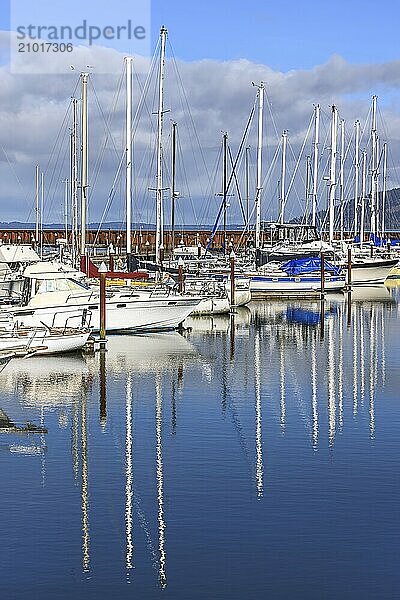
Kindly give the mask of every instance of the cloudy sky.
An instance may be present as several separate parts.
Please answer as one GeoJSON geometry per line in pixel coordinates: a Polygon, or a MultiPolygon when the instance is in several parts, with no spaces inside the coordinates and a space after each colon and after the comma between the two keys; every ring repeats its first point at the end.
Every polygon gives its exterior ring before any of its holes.
{"type": "MultiPolygon", "coordinates": [[[[16,36],[10,29],[24,2],[14,5],[14,19],[7,0],[0,0],[0,191],[2,209],[0,221],[19,220],[23,222],[34,220],[34,176],[36,163],[45,173],[45,222],[62,222],[63,204],[63,180],[69,176],[69,131],[71,124],[70,96],[79,97],[79,72],[90,66],[89,104],[90,108],[90,220],[99,220],[107,206],[106,221],[124,218],[123,177],[116,177],[124,146],[123,57],[130,52],[134,57],[134,111],[137,115],[134,128],[134,211],[138,220],[154,222],[154,192],[156,170],[154,157],[157,96],[156,68],[143,95],[161,23],[168,27],[164,128],[165,188],[170,186],[170,132],[173,119],[178,125],[178,222],[185,223],[212,223],[220,203],[221,179],[221,135],[227,131],[231,153],[235,157],[256,94],[252,82],[265,81],[268,101],[265,112],[264,182],[263,217],[276,217],[280,158],[272,162],[283,129],[288,130],[289,142],[287,186],[294,176],[288,203],[288,216],[299,214],[304,206],[304,180],[306,155],[311,153],[312,135],[307,140],[301,158],[299,154],[315,104],[320,103],[322,114],[320,173],[322,179],[329,155],[328,131],[331,106],[335,104],[345,122],[347,162],[346,193],[351,197],[352,140],[356,118],[365,132],[361,147],[367,146],[372,94],[378,95],[380,140],[389,144],[389,187],[399,186],[400,130],[400,58],[397,51],[397,1],[384,0],[378,4],[369,0],[348,2],[284,1],[272,4],[258,0],[189,3],[178,0],[155,0],[151,5],[141,4],[140,18],[132,14],[132,3],[113,2],[112,15],[103,8],[111,3],[76,3],[73,24],[83,19],[105,26],[125,23],[129,19],[150,28],[143,47],[134,48],[127,42],[101,39],[90,47],[74,43],[73,53],[29,53],[10,57],[10,43],[16,36]],[[300,162],[294,178],[295,163],[300,162]],[[146,7],[152,20],[147,21],[146,7]]],[[[251,125],[246,143],[250,148],[250,195],[254,192],[256,145],[256,122],[251,125]]],[[[228,220],[240,223],[239,192],[233,186],[228,220]]],[[[237,170],[240,195],[244,195],[244,168],[237,170]]],[[[320,207],[326,200],[326,186],[320,182],[320,207]]],[[[169,189],[165,189],[166,221],[169,222],[169,189]]],[[[52,15],[52,23],[67,23],[65,15],[52,15]]]]}

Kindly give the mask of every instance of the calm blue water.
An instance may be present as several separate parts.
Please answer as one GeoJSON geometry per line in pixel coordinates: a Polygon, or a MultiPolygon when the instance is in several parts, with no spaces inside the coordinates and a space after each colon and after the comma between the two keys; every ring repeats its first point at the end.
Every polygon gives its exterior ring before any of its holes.
{"type": "Polygon", "coordinates": [[[141,336],[112,336],[106,355],[35,358],[12,361],[0,374],[0,408],[19,427],[28,421],[47,427],[48,434],[0,433],[1,509],[2,528],[0,598],[66,599],[104,598],[248,600],[255,599],[393,599],[399,597],[400,479],[400,374],[399,365],[400,331],[396,293],[377,288],[354,296],[349,320],[348,308],[339,295],[324,306],[324,332],[322,336],[318,304],[291,302],[259,303],[237,313],[233,324],[228,317],[191,319],[189,332],[141,336]]]}

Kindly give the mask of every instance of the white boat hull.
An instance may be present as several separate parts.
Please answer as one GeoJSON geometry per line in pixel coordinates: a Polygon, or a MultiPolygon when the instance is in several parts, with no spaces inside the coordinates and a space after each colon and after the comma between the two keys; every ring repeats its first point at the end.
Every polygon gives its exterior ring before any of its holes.
{"type": "Polygon", "coordinates": [[[34,328],[23,333],[16,331],[0,335],[0,351],[7,351],[28,350],[41,355],[72,352],[82,349],[88,340],[91,331],[79,331],[54,333],[42,327],[40,329],[34,328]]]}
{"type": "Polygon", "coordinates": [[[367,260],[360,262],[353,262],[351,270],[351,285],[369,285],[382,284],[386,279],[393,268],[397,263],[397,259],[389,260],[373,260],[375,259],[367,260]]]}
{"type": "MultiPolygon", "coordinates": [[[[194,309],[199,304],[199,298],[189,298],[173,297],[129,300],[129,295],[125,299],[122,294],[106,300],[106,331],[115,331],[129,330],[138,331],[151,331],[177,328],[194,309]]],[[[87,323],[97,332],[100,328],[100,315],[98,298],[93,298],[93,302],[81,302],[72,296],[68,304],[51,306],[28,306],[24,308],[13,308],[9,309],[21,325],[28,326],[39,326],[43,323],[50,327],[77,327],[87,323]]]]}

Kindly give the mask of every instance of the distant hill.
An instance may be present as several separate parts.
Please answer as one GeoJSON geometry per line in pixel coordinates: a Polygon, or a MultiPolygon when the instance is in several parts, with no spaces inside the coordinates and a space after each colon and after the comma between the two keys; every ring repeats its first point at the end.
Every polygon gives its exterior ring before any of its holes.
{"type": "MultiPolygon", "coordinates": [[[[385,231],[400,231],[400,188],[394,188],[387,191],[386,198],[385,223],[385,231]]],[[[345,207],[344,216],[344,227],[345,231],[352,230],[354,222],[354,201],[352,198],[345,207]]],[[[317,213],[317,222],[322,223],[327,222],[327,209],[323,209],[317,213]]],[[[371,213],[369,203],[369,198],[365,205],[365,223],[369,224],[371,213]]],[[[335,224],[340,223],[340,209],[336,200],[335,213],[335,224]]],[[[378,192],[378,206],[381,206],[382,198],[382,193],[378,192]]],[[[302,222],[302,217],[297,217],[290,222],[297,223],[302,222]]],[[[366,226],[366,230],[368,230],[369,226],[366,226]]]]}
{"type": "MultiPolygon", "coordinates": [[[[386,202],[386,225],[385,229],[388,231],[400,231],[400,188],[394,188],[387,191],[386,202]]],[[[0,230],[35,230],[35,223],[24,223],[16,221],[10,222],[0,222],[0,230]]],[[[344,217],[345,225],[345,230],[352,230],[354,219],[354,200],[349,200],[345,209],[344,217]]],[[[108,222],[102,224],[101,229],[104,231],[108,230],[121,231],[125,231],[125,223],[121,222],[108,222]]],[[[132,223],[132,230],[156,231],[155,223],[132,223]]],[[[192,231],[202,230],[209,231],[213,229],[213,224],[191,225],[184,225],[183,229],[187,231],[194,230],[192,231]]],[[[66,225],[59,223],[52,223],[43,225],[44,230],[51,230],[62,231],[66,225]]],[[[317,213],[317,222],[324,223],[327,211],[324,209],[317,213]]],[[[229,224],[228,229],[232,231],[238,231],[243,228],[243,224],[229,224]]],[[[370,207],[367,199],[365,210],[365,215],[366,223],[369,223],[370,217],[370,207]]],[[[100,225],[99,223],[88,223],[88,230],[98,231],[100,225]]],[[[340,222],[340,214],[339,207],[335,206],[335,223],[340,222]]],[[[292,223],[299,223],[303,221],[303,215],[291,220],[292,223]]],[[[378,203],[381,204],[382,192],[378,193],[378,203]]],[[[183,228],[176,226],[177,233],[183,228]]],[[[169,226],[165,226],[165,230],[169,231],[169,226]]]]}

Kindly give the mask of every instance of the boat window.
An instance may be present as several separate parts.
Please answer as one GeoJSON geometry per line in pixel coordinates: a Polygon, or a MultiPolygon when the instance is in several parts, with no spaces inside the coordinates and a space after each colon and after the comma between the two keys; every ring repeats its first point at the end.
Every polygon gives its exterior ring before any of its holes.
{"type": "Polygon", "coordinates": [[[82,289],[88,289],[85,285],[75,280],[71,279],[57,278],[59,279],[52,279],[36,280],[36,293],[38,294],[52,292],[61,292],[82,291],[82,289]]]}

